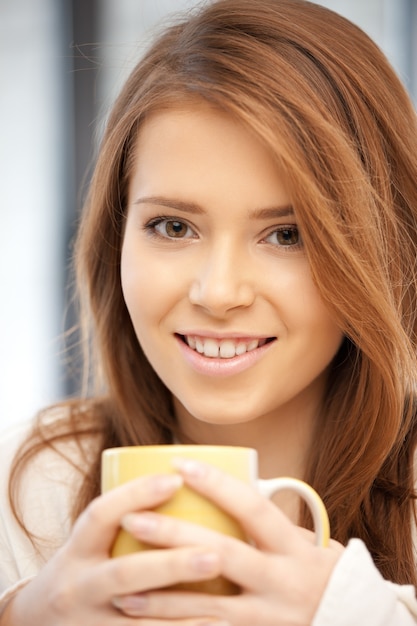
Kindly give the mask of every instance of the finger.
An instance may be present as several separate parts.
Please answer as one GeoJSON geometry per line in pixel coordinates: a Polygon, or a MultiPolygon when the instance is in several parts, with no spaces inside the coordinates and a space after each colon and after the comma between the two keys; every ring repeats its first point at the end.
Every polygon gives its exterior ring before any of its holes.
{"type": "Polygon", "coordinates": [[[291,552],[300,540],[298,529],[282,512],[278,507],[259,493],[253,487],[234,477],[221,471],[214,466],[188,459],[175,459],[174,464],[181,474],[188,485],[217,504],[236,519],[247,533],[261,549],[268,550],[285,554],[291,552]]]}
{"type": "Polygon", "coordinates": [[[215,551],[199,547],[185,547],[162,550],[148,550],[109,560],[97,567],[87,572],[83,582],[84,595],[91,603],[98,605],[108,602],[109,598],[169,587],[178,583],[210,580],[217,577],[221,570],[221,559],[215,551]]]}
{"type": "Polygon", "coordinates": [[[142,477],[128,482],[106,493],[92,501],[78,519],[73,529],[71,545],[75,554],[84,557],[101,553],[107,554],[114,540],[119,527],[121,518],[129,512],[152,508],[160,504],[170,498],[182,484],[182,478],[176,474],[170,475],[155,475],[142,477]]]}
{"type": "MultiPolygon", "coordinates": [[[[231,624],[222,620],[218,620],[211,617],[206,617],[198,618],[194,618],[173,620],[168,622],[163,619],[157,619],[153,618],[147,619],[140,619],[140,626],[167,626],[168,624],[171,626],[231,626],[231,624]]],[[[136,622],[134,621],[132,622],[130,617],[126,617],[130,621],[122,623],[130,626],[136,622]]]]}
{"type": "Polygon", "coordinates": [[[136,594],[127,596],[115,597],[112,604],[127,615],[133,617],[164,618],[168,620],[175,620],[179,618],[202,617],[220,620],[213,623],[219,626],[224,623],[221,617],[231,612],[228,606],[235,598],[224,596],[216,596],[194,592],[185,592],[177,591],[158,591],[146,594],[136,594]]]}
{"type": "MultiPolygon", "coordinates": [[[[134,537],[152,545],[161,547],[196,546],[205,546],[207,550],[212,550],[220,557],[220,566],[218,573],[237,584],[240,588],[255,590],[264,590],[267,583],[271,554],[265,554],[254,547],[236,538],[224,535],[202,526],[186,522],[170,516],[149,512],[144,513],[130,514],[123,519],[123,527],[134,537]]],[[[159,552],[165,553],[165,549],[159,552]]]]}

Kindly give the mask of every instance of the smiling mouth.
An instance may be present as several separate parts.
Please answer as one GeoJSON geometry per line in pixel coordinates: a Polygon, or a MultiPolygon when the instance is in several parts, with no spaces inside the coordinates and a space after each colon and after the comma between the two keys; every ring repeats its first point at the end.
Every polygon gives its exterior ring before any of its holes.
{"type": "Polygon", "coordinates": [[[188,347],[202,355],[209,358],[214,358],[231,359],[257,349],[275,340],[277,337],[245,339],[217,339],[191,335],[177,335],[188,347]]]}

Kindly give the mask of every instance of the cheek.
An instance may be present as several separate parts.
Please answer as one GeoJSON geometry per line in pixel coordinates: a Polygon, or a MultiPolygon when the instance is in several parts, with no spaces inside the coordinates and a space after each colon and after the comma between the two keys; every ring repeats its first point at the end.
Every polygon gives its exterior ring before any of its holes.
{"type": "Polygon", "coordinates": [[[145,252],[139,250],[134,246],[129,246],[128,242],[123,246],[121,258],[121,281],[124,300],[137,333],[143,324],[149,325],[159,320],[164,314],[172,298],[172,281],[167,270],[166,263],[153,261],[150,263],[145,252]]]}
{"type": "Polygon", "coordinates": [[[278,266],[261,268],[264,277],[263,288],[265,294],[269,294],[269,298],[273,301],[275,308],[281,315],[286,324],[299,327],[312,323],[316,319],[320,319],[324,313],[324,306],[312,280],[306,260],[302,258],[283,262],[278,266]]]}
{"type": "Polygon", "coordinates": [[[124,299],[134,325],[138,317],[144,314],[144,306],[149,301],[149,297],[152,296],[150,273],[145,271],[145,260],[131,247],[125,242],[122,249],[121,262],[121,282],[124,299]]]}
{"type": "Polygon", "coordinates": [[[343,334],[331,313],[325,305],[311,277],[308,267],[304,267],[292,274],[286,275],[286,282],[278,284],[275,288],[277,307],[279,307],[288,330],[295,330],[303,332],[310,336],[312,343],[323,341],[325,345],[337,347],[343,338],[343,334]]]}

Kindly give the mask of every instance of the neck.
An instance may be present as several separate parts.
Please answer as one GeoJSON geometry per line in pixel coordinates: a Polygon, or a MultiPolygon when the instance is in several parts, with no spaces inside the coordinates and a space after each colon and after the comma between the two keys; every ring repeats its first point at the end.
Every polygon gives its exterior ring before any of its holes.
{"type": "MultiPolygon", "coordinates": [[[[259,477],[264,479],[282,476],[289,476],[300,479],[304,479],[305,473],[305,464],[313,434],[313,429],[317,412],[310,411],[310,415],[301,412],[283,411],[279,414],[267,415],[260,417],[253,421],[236,424],[214,424],[188,417],[184,419],[184,408],[180,405],[177,409],[177,416],[183,432],[181,441],[186,444],[191,443],[203,445],[224,445],[248,447],[254,448],[258,451],[259,467],[259,477]]],[[[299,498],[293,492],[285,490],[273,496],[272,500],[294,523],[298,523],[299,517],[299,498]]]]}
{"type": "Polygon", "coordinates": [[[290,411],[282,408],[278,415],[276,412],[262,416],[253,421],[230,424],[209,423],[193,418],[187,413],[182,405],[177,405],[176,409],[177,415],[182,431],[181,440],[185,443],[194,443],[202,445],[224,445],[248,447],[254,448],[258,451],[259,465],[259,474],[261,478],[269,478],[282,475],[291,476],[302,479],[304,476],[306,459],[313,435],[313,429],[316,419],[317,411],[310,409],[307,415],[305,411],[296,411],[292,406],[290,411]]]}

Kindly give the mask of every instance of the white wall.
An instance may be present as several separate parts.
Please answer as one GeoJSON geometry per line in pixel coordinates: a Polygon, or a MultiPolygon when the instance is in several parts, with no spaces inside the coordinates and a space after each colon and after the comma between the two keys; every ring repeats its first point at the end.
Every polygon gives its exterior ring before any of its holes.
{"type": "Polygon", "coordinates": [[[58,3],[53,0],[1,0],[0,7],[0,253],[0,428],[31,416],[35,408],[53,400],[60,392],[59,369],[56,363],[59,305],[55,297],[59,287],[60,223],[60,198],[61,192],[59,151],[60,127],[59,60],[56,49],[58,3]]]}

